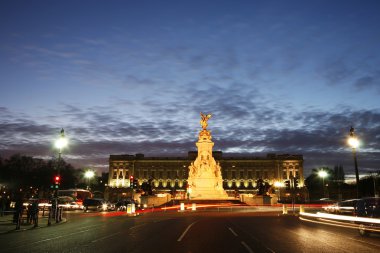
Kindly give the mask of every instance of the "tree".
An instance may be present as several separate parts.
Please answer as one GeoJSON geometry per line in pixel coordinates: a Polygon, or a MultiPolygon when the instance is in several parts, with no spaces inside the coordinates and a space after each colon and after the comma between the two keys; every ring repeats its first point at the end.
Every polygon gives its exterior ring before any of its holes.
{"type": "MultiPolygon", "coordinates": [[[[57,160],[44,160],[18,154],[16,154],[4,160],[1,160],[0,167],[0,181],[13,193],[19,192],[20,190],[24,192],[25,197],[35,196],[39,192],[48,192],[53,182],[53,177],[58,173],[57,168],[57,160]]],[[[60,174],[62,178],[61,183],[61,188],[70,188],[75,186],[78,180],[76,176],[76,170],[69,164],[68,164],[63,160],[60,161],[60,174]]]]}
{"type": "Polygon", "coordinates": [[[305,179],[305,184],[309,192],[310,201],[311,200],[318,200],[325,197],[323,181],[324,181],[325,185],[329,185],[332,175],[334,174],[332,170],[328,167],[322,167],[320,168],[316,168],[312,169],[312,173],[305,179]],[[320,178],[318,174],[320,170],[323,170],[327,172],[327,177],[323,178],[325,179],[320,178]]]}
{"type": "Polygon", "coordinates": [[[344,182],[345,178],[345,174],[343,168],[343,166],[341,165],[337,166],[335,166],[334,169],[333,176],[333,180],[336,182],[344,182]]]}

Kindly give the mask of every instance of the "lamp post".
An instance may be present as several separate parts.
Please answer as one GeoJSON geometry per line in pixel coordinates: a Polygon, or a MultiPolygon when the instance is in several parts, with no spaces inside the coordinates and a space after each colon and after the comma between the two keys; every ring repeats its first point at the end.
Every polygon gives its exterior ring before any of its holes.
{"type": "MultiPolygon", "coordinates": [[[[55,180],[54,204],[54,211],[55,219],[57,223],[59,222],[58,207],[58,189],[60,182],[61,176],[60,178],[60,173],[61,159],[62,149],[67,146],[67,139],[65,138],[64,129],[62,128],[60,132],[60,136],[58,140],[56,140],[55,145],[55,146],[58,150],[57,172],[58,173],[54,176],[55,180]]],[[[50,214],[48,224],[50,225],[50,214]]]]}
{"type": "Polygon", "coordinates": [[[359,141],[356,136],[354,131],[355,131],[353,127],[351,127],[350,130],[350,135],[348,139],[348,143],[351,147],[354,160],[355,171],[356,181],[356,188],[357,198],[359,198],[361,197],[359,191],[359,178],[358,165],[357,161],[356,150],[359,145],[359,141]]]}
{"type": "Polygon", "coordinates": [[[325,184],[324,180],[326,176],[327,178],[328,174],[325,170],[321,170],[318,172],[318,176],[322,178],[323,188],[323,195],[325,198],[325,184]]]}
{"type": "Polygon", "coordinates": [[[59,152],[59,156],[58,159],[62,159],[61,158],[62,149],[67,146],[67,142],[68,144],[66,137],[65,139],[64,129],[62,128],[60,132],[60,138],[56,141],[55,145],[59,152]]]}
{"type": "Polygon", "coordinates": [[[84,175],[85,177],[86,179],[87,177],[87,184],[88,182],[87,188],[89,191],[90,185],[90,181],[95,175],[94,171],[90,170],[87,170],[84,175]]]}
{"type": "MultiPolygon", "coordinates": [[[[55,145],[55,146],[58,150],[58,154],[57,169],[57,175],[54,176],[59,177],[60,177],[60,169],[61,163],[62,157],[61,159],[62,153],[62,149],[66,147],[67,145],[67,139],[65,138],[64,129],[62,128],[60,132],[60,136],[59,139],[56,140],[55,145]]],[[[58,188],[56,188],[56,192],[55,193],[57,198],[58,192],[58,188]]]]}
{"type": "Polygon", "coordinates": [[[373,173],[371,173],[371,176],[373,180],[374,193],[374,197],[378,197],[378,195],[376,189],[376,181],[377,175],[373,173]]]}

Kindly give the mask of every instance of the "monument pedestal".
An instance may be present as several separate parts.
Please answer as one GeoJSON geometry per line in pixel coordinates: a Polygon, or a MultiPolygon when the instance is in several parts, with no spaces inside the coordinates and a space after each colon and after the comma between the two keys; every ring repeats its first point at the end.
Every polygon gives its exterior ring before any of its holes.
{"type": "MultiPolygon", "coordinates": [[[[189,167],[189,176],[188,180],[190,197],[192,199],[227,199],[228,197],[227,193],[223,190],[223,180],[221,174],[221,169],[219,163],[216,162],[212,155],[212,149],[214,144],[211,140],[211,135],[210,131],[206,130],[207,124],[205,125],[201,123],[203,130],[199,134],[199,139],[196,145],[198,149],[198,155],[196,159],[189,167]]],[[[212,116],[210,115],[208,118],[212,116]]]]}
{"type": "Polygon", "coordinates": [[[271,205],[271,197],[267,195],[255,195],[257,196],[253,196],[253,203],[256,205],[271,205]]]}

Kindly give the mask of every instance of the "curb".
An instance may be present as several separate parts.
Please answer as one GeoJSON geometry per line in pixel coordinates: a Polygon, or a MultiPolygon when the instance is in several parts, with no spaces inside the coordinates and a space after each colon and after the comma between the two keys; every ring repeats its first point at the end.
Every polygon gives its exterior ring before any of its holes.
{"type": "MultiPolygon", "coordinates": [[[[21,232],[31,230],[46,228],[55,226],[66,223],[67,221],[66,217],[65,219],[64,217],[61,222],[58,223],[52,222],[50,226],[46,224],[46,225],[34,227],[33,225],[29,225],[32,227],[24,228],[20,228],[19,230],[13,229],[6,231],[0,232],[0,235],[5,234],[21,232]]],[[[14,226],[16,226],[15,224],[14,226]]]]}

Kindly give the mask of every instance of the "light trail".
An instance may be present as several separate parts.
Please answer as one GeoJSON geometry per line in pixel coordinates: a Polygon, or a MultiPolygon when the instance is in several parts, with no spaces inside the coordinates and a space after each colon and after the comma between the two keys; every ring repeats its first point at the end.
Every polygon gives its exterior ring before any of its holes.
{"type": "Polygon", "coordinates": [[[369,218],[363,217],[349,216],[339,215],[323,213],[319,212],[315,214],[303,212],[300,212],[300,215],[303,216],[318,218],[324,218],[336,220],[352,221],[359,222],[374,224],[380,224],[380,219],[376,218],[369,218]]]}
{"type": "Polygon", "coordinates": [[[371,226],[374,224],[380,224],[380,219],[374,218],[358,217],[339,215],[329,214],[317,212],[316,214],[301,212],[299,218],[300,220],[315,223],[333,226],[354,229],[363,229],[367,231],[376,232],[380,232],[380,227],[375,226],[375,227],[371,226]],[[309,219],[314,218],[316,219],[309,219]],[[356,223],[349,223],[354,222],[356,223]]]}

